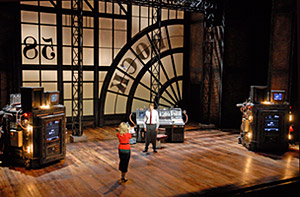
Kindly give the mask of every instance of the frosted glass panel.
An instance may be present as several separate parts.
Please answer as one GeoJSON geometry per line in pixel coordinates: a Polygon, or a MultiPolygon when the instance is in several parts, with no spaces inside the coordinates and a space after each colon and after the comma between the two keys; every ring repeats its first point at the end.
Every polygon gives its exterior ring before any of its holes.
{"type": "Polygon", "coordinates": [[[178,19],[184,19],[184,11],[178,11],[177,16],[178,19]]]}
{"type": "MultiPolygon", "coordinates": [[[[83,10],[90,11],[92,11],[85,1],[83,1],[83,10]]],[[[89,3],[92,7],[93,9],[94,2],[92,1],[88,1],[89,3]]]]}
{"type": "Polygon", "coordinates": [[[144,17],[148,17],[148,7],[141,6],[141,16],[144,17]]]}
{"type": "Polygon", "coordinates": [[[143,108],[144,106],[147,107],[149,106],[149,102],[140,101],[140,100],[135,99],[133,100],[132,111],[136,111],[137,108],[143,108]]]}
{"type": "Polygon", "coordinates": [[[107,3],[107,13],[112,13],[112,3],[107,3]]]}
{"type": "Polygon", "coordinates": [[[94,72],[92,71],[83,71],[83,81],[94,81],[94,72]]]}
{"type": "Polygon", "coordinates": [[[99,81],[103,82],[106,76],[107,72],[101,71],[99,73],[99,81]]]}
{"type": "Polygon", "coordinates": [[[56,91],[57,89],[57,83],[42,83],[42,87],[44,87],[44,91],[56,91]]]}
{"type": "Polygon", "coordinates": [[[126,30],[127,28],[126,24],[126,20],[121,20],[117,19],[115,20],[114,21],[115,29],[120,30],[126,30]]]}
{"type": "Polygon", "coordinates": [[[99,1],[99,12],[104,13],[105,11],[105,2],[99,1]]]}
{"type": "Polygon", "coordinates": [[[100,55],[99,56],[99,62],[100,66],[110,66],[112,61],[112,49],[110,49],[100,48],[99,51],[100,55]]]}
{"type": "Polygon", "coordinates": [[[169,19],[176,19],[176,10],[170,10],[169,15],[169,19]]]}
{"type": "Polygon", "coordinates": [[[102,47],[110,47],[111,49],[112,45],[112,31],[110,30],[100,30],[99,33],[99,43],[100,41],[99,46],[102,47]]]}
{"type": "Polygon", "coordinates": [[[83,32],[83,46],[93,46],[94,44],[94,39],[93,30],[89,29],[84,29],[83,32]]]}
{"type": "Polygon", "coordinates": [[[180,95],[182,99],[182,83],[184,82],[180,81],[179,80],[178,85],[179,83],[180,95]]]}
{"type": "Polygon", "coordinates": [[[140,29],[142,30],[147,27],[148,27],[148,19],[146,18],[141,18],[141,28],[140,29]]]}
{"type": "Polygon", "coordinates": [[[40,6],[49,7],[53,7],[53,5],[48,1],[40,1],[40,6]]]}
{"type": "Polygon", "coordinates": [[[168,9],[162,9],[162,20],[168,20],[168,9]]]}
{"type": "Polygon", "coordinates": [[[177,70],[177,75],[179,76],[183,75],[183,54],[181,53],[179,54],[174,54],[174,59],[177,70]]]}
{"type": "Polygon", "coordinates": [[[46,45],[42,46],[41,47],[41,52],[42,50],[41,59],[41,64],[49,64],[56,65],[57,63],[57,48],[55,45],[52,49],[50,46],[44,46],[46,45]],[[43,50],[47,53],[43,54],[44,53],[43,50]]]}
{"type": "Polygon", "coordinates": [[[132,36],[133,36],[137,33],[139,32],[139,19],[134,17],[132,19],[132,36]]]}
{"type": "Polygon", "coordinates": [[[183,36],[174,36],[170,38],[171,42],[172,48],[183,47],[183,36]]]}
{"type": "Polygon", "coordinates": [[[63,65],[71,65],[71,55],[72,57],[71,52],[71,47],[63,47],[63,65]]]}
{"type": "Polygon", "coordinates": [[[68,117],[72,116],[72,102],[70,101],[64,101],[64,105],[66,108],[66,116],[68,117]]]}
{"type": "Polygon", "coordinates": [[[56,24],[56,14],[46,13],[42,13],[44,12],[40,13],[41,19],[41,23],[46,24],[56,24]]]}
{"type": "Polygon", "coordinates": [[[21,4],[36,5],[38,5],[38,1],[21,1],[21,4]]]}
{"type": "Polygon", "coordinates": [[[118,95],[118,100],[116,108],[116,112],[117,114],[120,113],[126,113],[126,107],[127,101],[127,97],[122,96],[118,95]]]}
{"type": "Polygon", "coordinates": [[[63,40],[63,45],[71,45],[71,28],[67,27],[63,27],[63,37],[62,42],[63,40]]]}
{"type": "MultiPolygon", "coordinates": [[[[33,37],[36,41],[38,45],[38,27],[39,26],[35,25],[22,24],[21,27],[22,31],[22,35],[21,39],[22,43],[24,43],[24,39],[29,36],[33,37]]],[[[27,41],[29,42],[27,43],[33,43],[32,39],[31,39],[27,41]]]]}
{"type": "Polygon", "coordinates": [[[72,91],[71,93],[72,89],[71,83],[64,83],[64,99],[72,99],[72,91]]]}
{"type": "Polygon", "coordinates": [[[41,26],[41,43],[44,44],[46,44],[51,45],[51,44],[55,45],[57,44],[56,37],[56,27],[50,26],[41,26]],[[50,41],[46,41],[44,39],[53,39],[52,40],[52,44],[50,41]],[[44,38],[43,40],[42,38],[44,38]]]}
{"type": "Polygon", "coordinates": [[[135,95],[135,97],[142,98],[142,99],[146,99],[146,100],[150,98],[150,91],[142,86],[140,85],[139,85],[136,90],[135,95]]]}
{"type": "Polygon", "coordinates": [[[116,95],[108,92],[106,98],[106,100],[104,108],[105,108],[104,110],[104,114],[112,114],[114,113],[113,106],[115,106],[115,99],[116,95]]]}
{"type": "Polygon", "coordinates": [[[114,6],[114,14],[120,14],[120,6],[119,5],[115,3],[114,6]]]}
{"type": "Polygon", "coordinates": [[[99,25],[100,29],[111,29],[112,27],[112,19],[103,18],[99,18],[99,25]]]}
{"type": "Polygon", "coordinates": [[[94,52],[93,48],[83,48],[83,65],[93,65],[94,63],[94,55],[93,51],[94,52]]]}
{"type": "Polygon", "coordinates": [[[44,81],[57,81],[57,71],[41,71],[42,76],[41,80],[44,81]]]}
{"type": "Polygon", "coordinates": [[[83,115],[85,116],[89,115],[93,115],[93,100],[84,100],[83,103],[83,115]]]}
{"type": "Polygon", "coordinates": [[[36,23],[38,23],[38,14],[37,12],[21,11],[21,22],[36,23]]]}
{"type": "Polygon", "coordinates": [[[71,71],[63,71],[63,81],[71,81],[72,77],[70,76],[72,75],[71,71]]]}
{"type": "Polygon", "coordinates": [[[168,26],[169,35],[172,36],[178,35],[181,36],[184,34],[184,26],[182,25],[170,25],[172,26],[168,26]]]}
{"type": "MultiPolygon", "coordinates": [[[[24,51],[25,46],[23,44],[22,46],[22,63],[25,64],[39,64],[38,51],[38,46],[34,49],[29,49],[31,50],[24,51]],[[25,53],[28,58],[25,57],[24,53],[25,53]],[[28,59],[29,58],[31,59],[28,59]]],[[[28,39],[28,42],[29,40],[31,44],[32,39],[28,39]]]]}
{"type": "Polygon", "coordinates": [[[84,83],[83,86],[83,96],[84,100],[86,98],[93,98],[93,83],[84,83]]]}
{"type": "Polygon", "coordinates": [[[23,81],[39,81],[39,71],[31,70],[23,70],[22,73],[23,71],[23,75],[22,78],[23,76],[23,81]]]}
{"type": "Polygon", "coordinates": [[[39,83],[23,83],[23,87],[40,87],[39,83]]]}
{"type": "MultiPolygon", "coordinates": [[[[168,57],[163,57],[165,58],[161,59],[161,61],[168,75],[169,79],[173,78],[174,76],[174,72],[173,65],[171,59],[171,57],[170,56],[166,56],[168,57]]],[[[165,72],[161,72],[161,82],[164,83],[166,79],[164,73],[165,72]]],[[[176,67],[176,62],[175,65],[176,67]]]]}
{"type": "Polygon", "coordinates": [[[115,31],[114,39],[114,43],[115,47],[120,48],[124,45],[126,44],[126,32],[122,31],[115,31]]]}
{"type": "Polygon", "coordinates": [[[139,16],[139,6],[133,5],[132,8],[132,16],[139,16]]]}

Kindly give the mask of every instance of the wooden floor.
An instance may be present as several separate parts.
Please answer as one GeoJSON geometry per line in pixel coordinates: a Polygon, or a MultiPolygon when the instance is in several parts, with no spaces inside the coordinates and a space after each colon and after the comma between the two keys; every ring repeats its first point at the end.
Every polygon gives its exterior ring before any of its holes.
{"type": "Polygon", "coordinates": [[[237,142],[238,134],[216,130],[197,130],[197,127],[188,126],[185,131],[185,143],[163,143],[161,148],[156,154],[151,152],[143,153],[144,143],[133,144],[128,176],[129,180],[126,184],[119,184],[118,157],[117,151],[118,143],[114,127],[108,127],[93,129],[87,129],[85,133],[88,137],[88,142],[68,143],[66,159],[41,169],[30,170],[20,167],[0,167],[0,196],[117,196],[174,196],[196,192],[205,194],[216,188],[242,188],[299,176],[299,153],[291,150],[282,155],[276,155],[250,152],[237,142]]]}

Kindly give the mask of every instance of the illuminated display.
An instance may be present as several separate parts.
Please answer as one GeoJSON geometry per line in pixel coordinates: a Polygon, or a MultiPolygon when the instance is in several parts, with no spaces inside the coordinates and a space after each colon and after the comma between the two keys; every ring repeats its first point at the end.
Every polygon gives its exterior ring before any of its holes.
{"type": "Polygon", "coordinates": [[[159,118],[162,119],[170,119],[171,114],[170,111],[171,110],[161,110],[157,111],[159,112],[159,118]]]}
{"type": "Polygon", "coordinates": [[[59,128],[60,122],[59,120],[55,120],[55,121],[48,122],[46,128],[46,135],[47,141],[51,141],[55,140],[59,138],[59,128]]]}
{"type": "Polygon", "coordinates": [[[53,94],[52,96],[51,94],[51,103],[59,101],[58,100],[58,95],[57,94],[53,94]]]}
{"type": "Polygon", "coordinates": [[[273,96],[273,100],[276,101],[282,101],[283,97],[282,93],[275,93],[273,96]]]}
{"type": "Polygon", "coordinates": [[[269,116],[265,116],[265,123],[264,127],[265,126],[264,130],[267,132],[274,132],[272,131],[278,132],[279,130],[279,124],[280,116],[278,115],[267,115],[269,116]]]}

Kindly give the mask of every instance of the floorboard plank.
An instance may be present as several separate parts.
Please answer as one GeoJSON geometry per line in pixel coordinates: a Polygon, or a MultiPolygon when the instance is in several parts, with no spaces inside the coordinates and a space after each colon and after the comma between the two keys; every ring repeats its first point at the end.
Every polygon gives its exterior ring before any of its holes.
{"type": "Polygon", "coordinates": [[[208,191],[216,187],[235,188],[242,188],[275,181],[282,180],[299,176],[299,155],[293,151],[289,151],[281,155],[266,153],[252,152],[236,142],[239,134],[221,131],[216,129],[204,130],[197,129],[196,125],[186,127],[184,143],[162,143],[162,148],[153,154],[151,144],[147,153],[143,153],[144,143],[138,143],[131,146],[132,148],[128,174],[129,182],[119,184],[120,174],[118,167],[119,162],[118,151],[118,141],[116,135],[116,126],[99,128],[88,128],[83,132],[89,137],[87,142],[67,143],[67,153],[65,159],[40,169],[33,169],[29,170],[22,167],[0,167],[0,196],[127,196],[172,196],[194,192],[208,191]]]}

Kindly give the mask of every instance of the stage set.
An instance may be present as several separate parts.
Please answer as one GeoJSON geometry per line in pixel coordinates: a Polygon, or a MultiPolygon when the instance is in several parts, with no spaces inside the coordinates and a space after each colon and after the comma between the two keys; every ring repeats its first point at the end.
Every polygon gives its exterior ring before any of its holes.
{"type": "Polygon", "coordinates": [[[1,1],[0,6],[0,105],[0,196],[225,196],[254,196],[273,195],[300,196],[299,148],[299,85],[300,2],[295,0],[281,0],[251,1],[248,5],[238,0],[105,0],[96,0],[38,1],[1,1]],[[131,145],[131,152],[126,182],[120,179],[118,148],[131,145]],[[159,121],[159,127],[156,132],[156,145],[154,151],[151,143],[147,152],[144,146],[152,125],[159,121]],[[132,135],[131,139],[123,143],[117,135],[121,121],[132,135]],[[155,111],[149,110],[150,104],[154,105],[155,111]],[[157,119],[151,119],[157,113],[157,119]]]}
{"type": "Polygon", "coordinates": [[[124,184],[119,184],[118,158],[117,151],[118,141],[116,137],[116,131],[114,127],[105,127],[97,129],[88,129],[84,131],[88,137],[88,142],[67,143],[67,151],[65,160],[47,166],[41,169],[26,170],[22,167],[1,167],[0,173],[1,187],[0,192],[1,196],[80,196],[84,195],[95,196],[183,196],[195,195],[228,196],[252,194],[282,194],[281,189],[277,189],[278,185],[287,189],[284,194],[292,197],[295,189],[289,187],[284,183],[293,184],[299,186],[296,180],[299,175],[299,152],[294,148],[281,155],[249,151],[237,142],[238,134],[212,129],[201,129],[197,126],[190,125],[186,127],[184,143],[163,143],[157,154],[151,152],[143,153],[144,143],[139,143],[132,145],[132,154],[129,167],[128,182],[124,184]]]}

